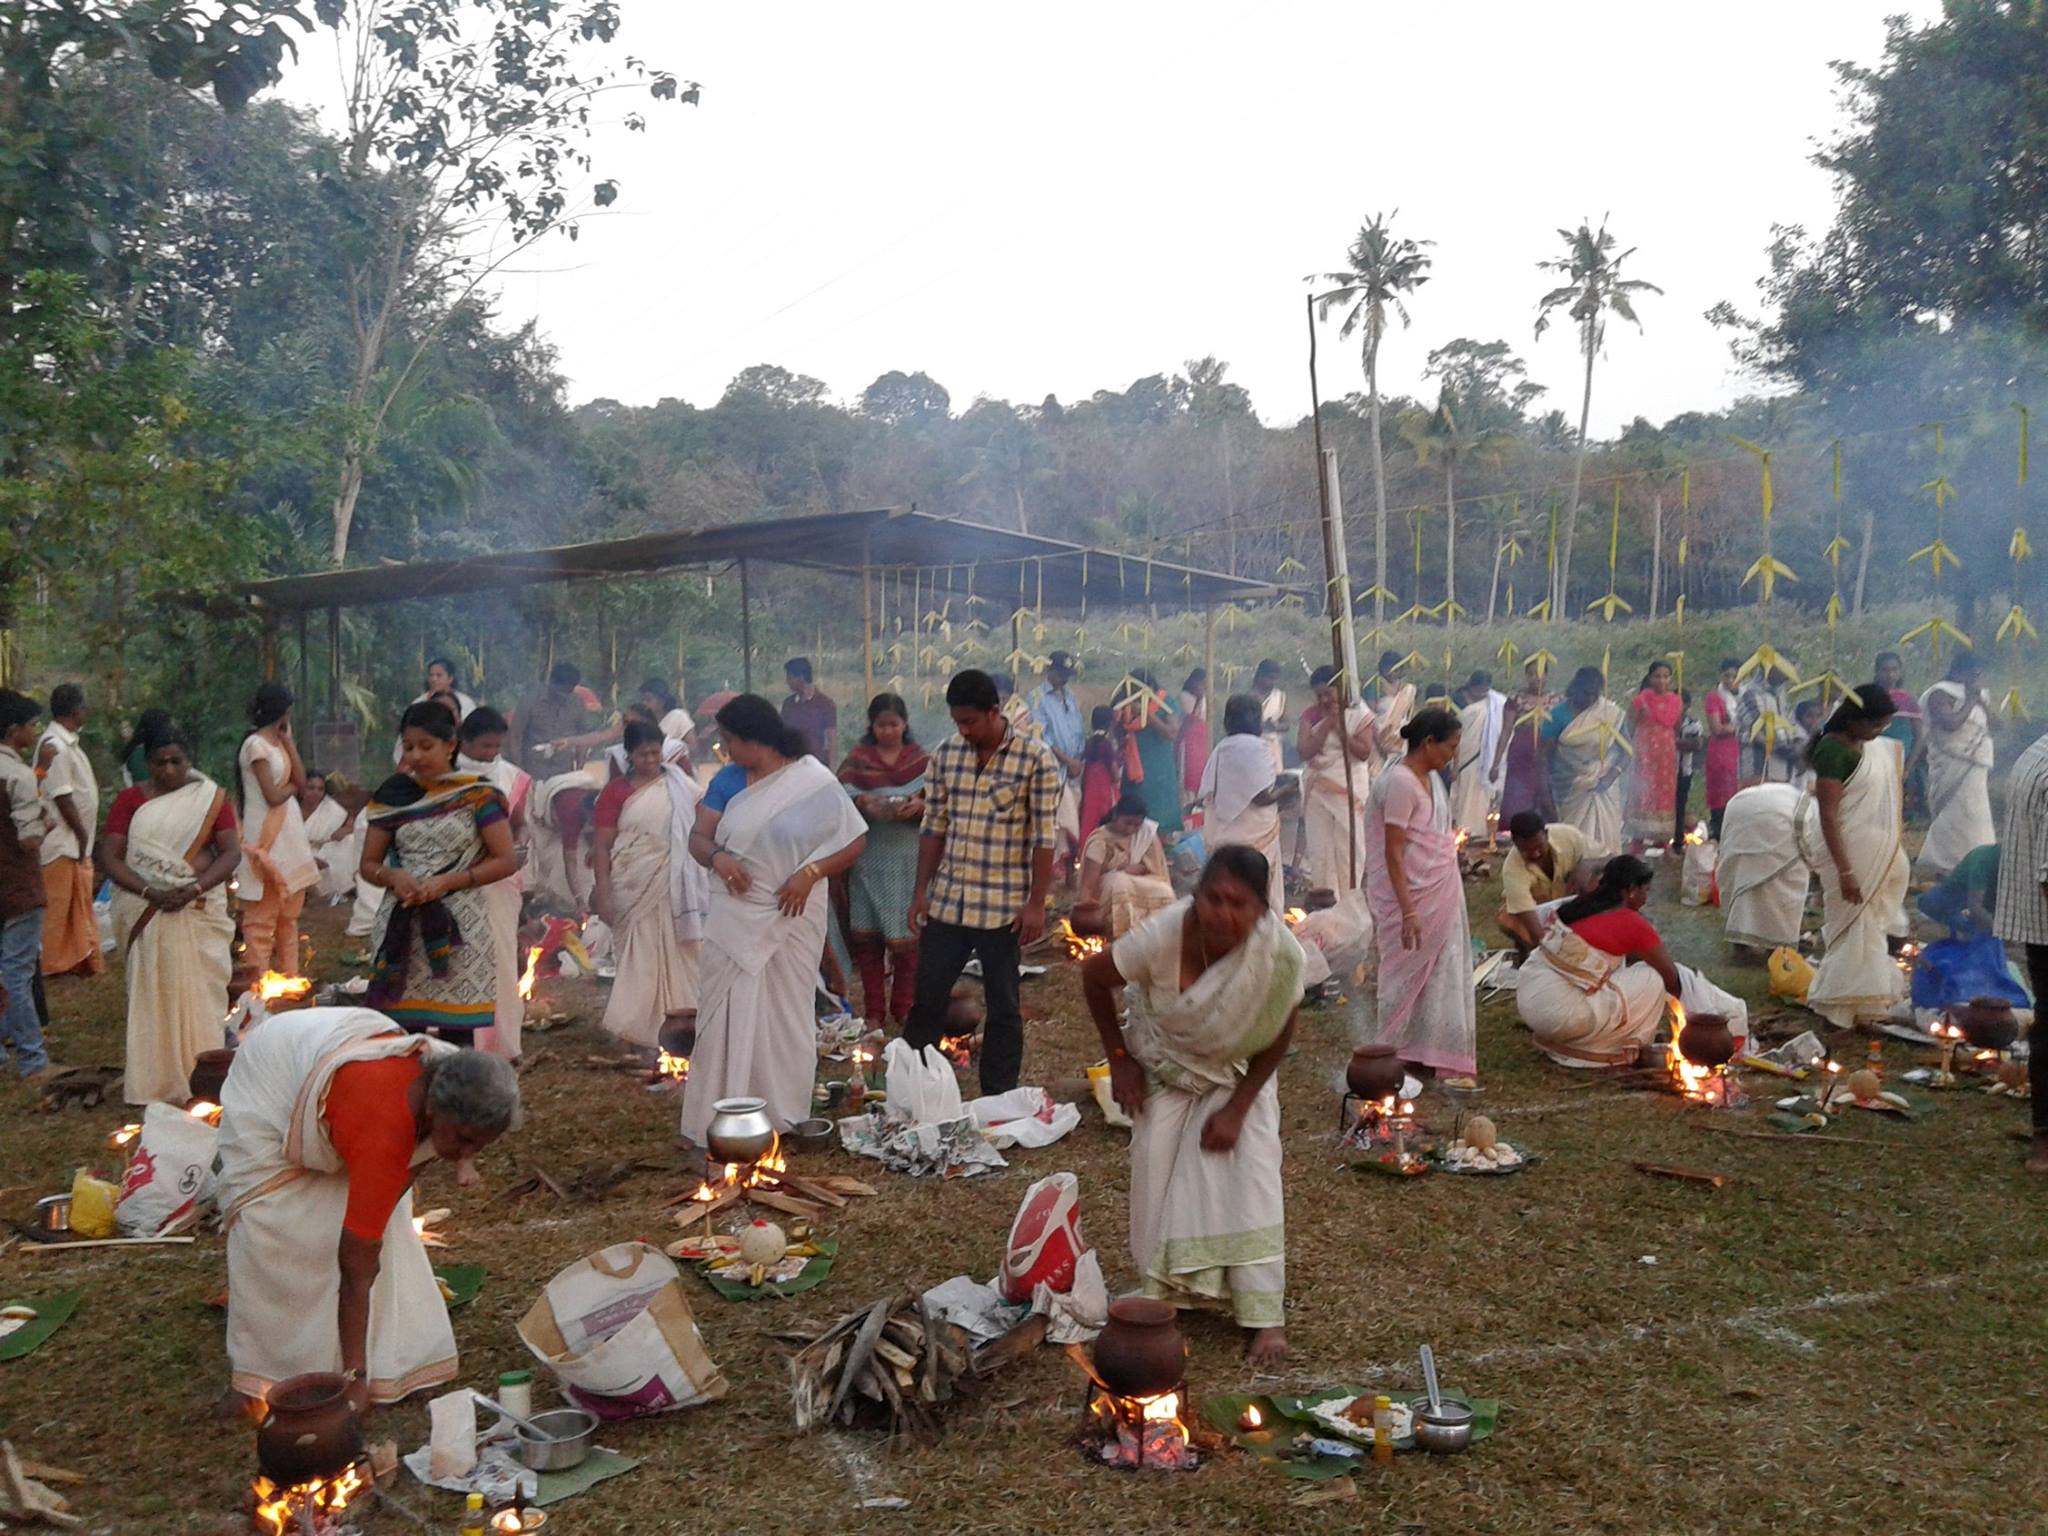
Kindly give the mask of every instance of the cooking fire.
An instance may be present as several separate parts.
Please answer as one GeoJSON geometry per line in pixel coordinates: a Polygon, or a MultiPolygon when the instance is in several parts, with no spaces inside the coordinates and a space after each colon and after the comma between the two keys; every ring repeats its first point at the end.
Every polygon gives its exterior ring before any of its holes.
{"type": "Polygon", "coordinates": [[[371,1486],[358,1464],[329,1479],[312,1479],[283,1489],[267,1477],[259,1476],[252,1487],[255,1503],[252,1528],[261,1536],[341,1536],[354,1529],[347,1514],[371,1486]]]}
{"type": "Polygon", "coordinates": [[[1183,1391],[1173,1391],[1142,1397],[1119,1397],[1099,1387],[1092,1388],[1089,1403],[1089,1439],[1101,1462],[1123,1470],[1192,1471],[1202,1461],[1188,1425],[1182,1417],[1183,1391]]]}

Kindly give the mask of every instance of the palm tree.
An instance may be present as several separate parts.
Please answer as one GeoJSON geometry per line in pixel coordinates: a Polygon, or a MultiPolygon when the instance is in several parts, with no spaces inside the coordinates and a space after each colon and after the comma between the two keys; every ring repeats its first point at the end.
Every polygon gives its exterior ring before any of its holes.
{"type": "Polygon", "coordinates": [[[1374,631],[1383,630],[1387,571],[1387,504],[1376,362],[1391,309],[1405,327],[1410,321],[1403,299],[1426,282],[1431,259],[1423,249],[1434,242],[1395,237],[1390,228],[1391,215],[1376,214],[1363,225],[1346,253],[1349,269],[1307,279],[1339,285],[1317,299],[1318,318],[1326,318],[1332,308],[1349,305],[1339,338],[1363,331],[1363,364],[1367,383],[1375,494],[1375,570],[1374,631]]]}
{"type": "Polygon", "coordinates": [[[1456,600],[1457,506],[1456,477],[1460,465],[1497,458],[1516,440],[1512,430],[1482,424],[1483,411],[1470,406],[1447,382],[1441,386],[1438,404],[1432,412],[1412,412],[1401,423],[1400,430],[1415,452],[1418,465],[1427,466],[1434,458],[1442,461],[1447,516],[1444,615],[1447,627],[1453,625],[1460,610],[1456,600]]]}
{"type": "Polygon", "coordinates": [[[1552,621],[1563,617],[1585,462],[1594,363],[1602,347],[1607,316],[1611,313],[1642,327],[1631,302],[1633,295],[1645,292],[1661,294],[1662,289],[1647,281],[1621,278],[1621,265],[1635,250],[1616,252],[1604,218],[1597,232],[1585,221],[1575,230],[1558,230],[1567,248],[1564,258],[1540,262],[1538,268],[1565,276],[1569,281],[1541,296],[1535,333],[1539,338],[1549,326],[1552,312],[1563,308],[1579,330],[1580,347],[1585,367],[1581,414],[1575,450],[1569,508],[1549,602],[1552,621]]]}

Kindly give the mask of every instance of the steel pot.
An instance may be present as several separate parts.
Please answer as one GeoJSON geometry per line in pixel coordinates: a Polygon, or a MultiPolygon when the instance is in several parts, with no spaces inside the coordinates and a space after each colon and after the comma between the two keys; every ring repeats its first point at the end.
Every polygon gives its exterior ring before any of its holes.
{"type": "Polygon", "coordinates": [[[813,1118],[797,1122],[792,1128],[788,1138],[799,1150],[812,1152],[829,1151],[837,1140],[836,1126],[832,1120],[824,1118],[813,1118]]]}
{"type": "Polygon", "coordinates": [[[1438,1408],[1432,1409],[1425,1398],[1413,1404],[1412,1431],[1418,1449],[1437,1454],[1454,1454],[1465,1451],[1472,1443],[1475,1415],[1470,1404],[1452,1397],[1442,1397],[1438,1408]]]}
{"type": "Polygon", "coordinates": [[[334,1477],[360,1459],[364,1448],[358,1414],[347,1398],[348,1378],[340,1373],[320,1372],[294,1376],[276,1384],[267,1395],[257,1437],[258,1462],[265,1475],[283,1486],[334,1477]]]}
{"type": "Polygon", "coordinates": [[[776,1130],[768,1114],[765,1100],[757,1097],[737,1097],[715,1101],[713,1116],[706,1130],[706,1147],[714,1161],[750,1165],[767,1155],[776,1144],[776,1130]]]}
{"type": "Polygon", "coordinates": [[[550,1410],[537,1414],[516,1429],[521,1462],[529,1469],[539,1472],[565,1470],[578,1466],[588,1457],[599,1421],[597,1416],[581,1409],[566,1408],[550,1410]]]}

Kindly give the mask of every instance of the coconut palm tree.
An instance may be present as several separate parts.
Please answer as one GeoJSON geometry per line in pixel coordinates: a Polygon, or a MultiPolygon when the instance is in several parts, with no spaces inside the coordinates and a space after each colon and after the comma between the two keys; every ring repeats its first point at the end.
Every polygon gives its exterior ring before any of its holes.
{"type": "Polygon", "coordinates": [[[1375,566],[1374,631],[1383,630],[1387,572],[1387,504],[1381,424],[1381,405],[1377,382],[1377,360],[1390,309],[1405,327],[1410,319],[1403,300],[1425,282],[1431,261],[1424,248],[1434,243],[1394,236],[1390,227],[1392,215],[1376,213],[1362,226],[1347,251],[1348,269],[1306,279],[1338,286],[1317,298],[1317,318],[1326,318],[1333,308],[1349,306],[1339,333],[1342,339],[1362,331],[1363,365],[1367,384],[1375,499],[1375,566]]]}
{"type": "Polygon", "coordinates": [[[1440,460],[1445,483],[1446,525],[1444,618],[1447,626],[1452,626],[1461,610],[1456,600],[1457,504],[1457,473],[1461,466],[1498,459],[1516,440],[1512,430],[1485,422],[1486,411],[1462,398],[1448,381],[1443,383],[1435,410],[1410,412],[1400,423],[1400,432],[1414,450],[1419,467],[1440,460]]]}
{"type": "Polygon", "coordinates": [[[1535,333],[1539,338],[1549,326],[1553,312],[1562,309],[1577,326],[1584,367],[1582,407],[1574,456],[1571,493],[1557,567],[1549,597],[1551,619],[1563,618],[1584,472],[1594,363],[1602,348],[1607,317],[1612,314],[1642,326],[1633,308],[1633,296],[1644,292],[1662,294],[1662,289],[1647,281],[1621,277],[1621,265],[1635,250],[1618,251],[1604,219],[1597,231],[1584,221],[1576,230],[1558,230],[1567,250],[1562,258],[1540,262],[1538,268],[1567,277],[1567,282],[1541,296],[1535,333]]]}

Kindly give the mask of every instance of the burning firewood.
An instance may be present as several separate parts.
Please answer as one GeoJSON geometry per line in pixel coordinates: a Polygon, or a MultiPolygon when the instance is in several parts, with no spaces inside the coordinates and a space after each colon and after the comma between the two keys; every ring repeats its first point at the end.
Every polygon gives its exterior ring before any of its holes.
{"type": "Polygon", "coordinates": [[[931,1317],[919,1296],[900,1292],[844,1316],[819,1335],[781,1335],[800,1346],[790,1360],[792,1406],[798,1431],[865,1422],[897,1432],[931,1433],[936,1427],[934,1411],[973,1384],[974,1358],[966,1331],[931,1317]]]}

